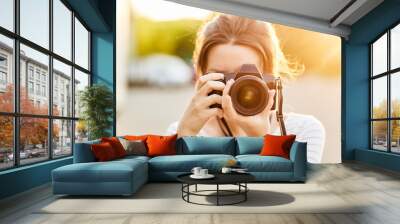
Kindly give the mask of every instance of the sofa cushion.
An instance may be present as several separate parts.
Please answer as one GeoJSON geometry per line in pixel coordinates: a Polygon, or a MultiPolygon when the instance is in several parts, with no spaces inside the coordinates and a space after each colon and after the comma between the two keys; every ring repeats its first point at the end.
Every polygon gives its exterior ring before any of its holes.
{"type": "Polygon", "coordinates": [[[108,142],[112,147],[114,151],[117,158],[121,158],[126,156],[126,152],[123,146],[117,137],[104,137],[100,139],[102,140],[100,141],[104,142],[108,142]]]}
{"type": "Polygon", "coordinates": [[[177,154],[191,155],[208,154],[216,154],[235,155],[235,142],[234,138],[230,137],[203,137],[197,136],[195,137],[183,137],[178,140],[177,145],[177,154]]]}
{"type": "Polygon", "coordinates": [[[125,150],[127,156],[132,155],[138,155],[143,156],[147,155],[147,152],[146,143],[140,140],[128,140],[124,138],[119,138],[119,139],[125,150]]]}
{"type": "Polygon", "coordinates": [[[112,146],[109,142],[104,142],[97,144],[93,144],[91,145],[91,149],[96,159],[96,161],[100,161],[101,162],[113,160],[118,158],[115,151],[112,146]]]}
{"type": "Polygon", "coordinates": [[[219,171],[227,162],[227,161],[231,159],[236,159],[230,155],[221,155],[209,154],[207,155],[184,155],[164,156],[154,157],[149,160],[149,170],[152,172],[158,171],[167,172],[173,171],[176,172],[190,172],[193,167],[202,167],[208,169],[213,172],[219,171]]]}
{"type": "Polygon", "coordinates": [[[292,172],[293,170],[293,163],[289,160],[282,157],[272,156],[249,155],[239,155],[235,157],[238,161],[241,168],[247,168],[249,172],[292,172]]]}
{"type": "Polygon", "coordinates": [[[144,175],[147,176],[147,164],[144,160],[138,159],[120,159],[122,160],[117,160],[105,162],[100,162],[80,163],[72,164],[57,168],[52,173],[53,177],[53,181],[62,182],[131,182],[134,173],[144,173],[140,175],[144,175]]]}
{"type": "Polygon", "coordinates": [[[148,136],[146,141],[148,150],[148,156],[155,157],[155,156],[174,155],[176,154],[176,144],[177,134],[169,136],[151,135],[148,136]]]}
{"type": "Polygon", "coordinates": [[[264,138],[262,137],[237,137],[236,140],[236,155],[253,154],[258,154],[260,153],[264,143],[264,138]]]}
{"type": "Polygon", "coordinates": [[[285,135],[281,136],[273,135],[266,134],[264,138],[264,144],[262,149],[260,153],[260,155],[265,156],[278,156],[283,157],[287,159],[290,159],[290,149],[294,141],[295,141],[296,135],[285,135]]]}

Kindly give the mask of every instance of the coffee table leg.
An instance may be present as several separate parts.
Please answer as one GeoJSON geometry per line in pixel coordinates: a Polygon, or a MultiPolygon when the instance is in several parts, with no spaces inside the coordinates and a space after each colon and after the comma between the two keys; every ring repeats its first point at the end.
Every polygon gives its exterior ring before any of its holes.
{"type": "Polygon", "coordinates": [[[244,188],[245,192],[245,201],[247,201],[247,191],[248,193],[247,185],[247,181],[245,184],[245,190],[244,188]]]}
{"type": "Polygon", "coordinates": [[[219,184],[217,184],[217,206],[219,206],[219,184]]]}

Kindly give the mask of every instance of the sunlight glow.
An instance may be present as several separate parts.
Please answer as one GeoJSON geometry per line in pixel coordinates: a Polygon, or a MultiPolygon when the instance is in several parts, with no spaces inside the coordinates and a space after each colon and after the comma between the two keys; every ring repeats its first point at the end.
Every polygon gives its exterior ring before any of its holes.
{"type": "Polygon", "coordinates": [[[185,18],[203,19],[208,16],[211,12],[207,10],[187,6],[163,0],[131,0],[131,6],[134,12],[135,12],[154,20],[175,20],[185,18]]]}

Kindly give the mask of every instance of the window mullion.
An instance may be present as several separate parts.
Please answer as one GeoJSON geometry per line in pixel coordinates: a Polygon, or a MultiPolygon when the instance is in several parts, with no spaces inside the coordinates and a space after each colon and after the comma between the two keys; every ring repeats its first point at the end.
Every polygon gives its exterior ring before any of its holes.
{"type": "MultiPolygon", "coordinates": [[[[19,103],[20,97],[20,78],[19,80],[20,72],[20,46],[19,39],[15,37],[14,42],[14,61],[13,65],[14,77],[14,113],[20,113],[20,107],[19,103]]],[[[14,166],[20,166],[19,142],[20,138],[19,139],[20,133],[20,120],[18,116],[14,116],[14,127],[13,131],[14,149],[14,166]]],[[[14,29],[17,35],[19,35],[19,31],[20,21],[19,17],[20,7],[20,0],[14,0],[14,29]]]]}
{"type": "MultiPolygon", "coordinates": [[[[391,108],[391,75],[390,72],[387,76],[387,117],[390,118],[392,117],[391,108]]],[[[390,40],[390,34],[391,36],[390,30],[388,30],[387,35],[387,71],[391,70],[390,69],[390,47],[391,49],[390,40]]],[[[391,152],[391,146],[392,142],[391,137],[391,125],[392,121],[388,119],[387,124],[387,134],[388,146],[387,151],[390,152],[391,152]]]]}
{"type": "MultiPolygon", "coordinates": [[[[72,30],[71,34],[72,36],[71,41],[72,41],[71,45],[72,47],[71,51],[73,67],[72,65],[71,70],[72,68],[71,75],[71,85],[72,97],[71,114],[72,112],[71,117],[75,118],[75,19],[74,21],[75,16],[75,12],[73,10],[72,13],[71,19],[72,27],[71,31],[72,30]]],[[[75,130],[76,122],[77,121],[73,120],[71,126],[72,124],[71,137],[71,145],[72,155],[74,154],[75,136],[75,130]]]]}

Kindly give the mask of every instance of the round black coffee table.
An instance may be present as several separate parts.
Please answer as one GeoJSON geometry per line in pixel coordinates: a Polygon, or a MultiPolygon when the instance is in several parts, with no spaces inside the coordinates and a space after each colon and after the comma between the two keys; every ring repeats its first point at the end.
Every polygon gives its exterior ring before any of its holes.
{"type": "Polygon", "coordinates": [[[225,174],[219,173],[213,174],[215,177],[211,179],[194,179],[190,177],[191,173],[186,174],[178,175],[177,180],[182,183],[181,192],[182,190],[182,199],[189,203],[203,205],[215,205],[219,206],[226,205],[232,205],[244,202],[247,200],[247,193],[249,190],[246,184],[255,180],[255,178],[253,175],[246,173],[233,173],[225,174]],[[190,196],[216,197],[216,204],[206,204],[194,202],[190,200],[190,196]],[[233,196],[240,196],[240,199],[236,201],[228,203],[221,203],[221,197],[231,197],[233,196]],[[198,190],[197,185],[215,185],[217,189],[213,190],[198,190]],[[238,186],[237,190],[230,190],[220,189],[220,185],[234,185],[238,186]],[[190,190],[190,186],[195,186],[195,190],[193,191],[190,190]],[[214,192],[216,194],[205,194],[210,192],[214,192]]]}

